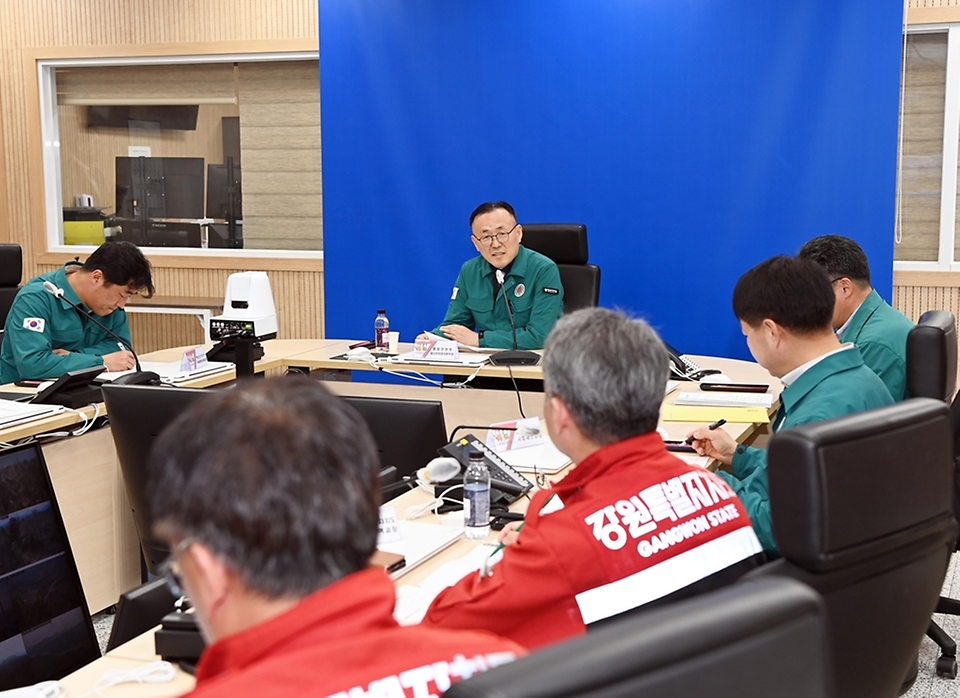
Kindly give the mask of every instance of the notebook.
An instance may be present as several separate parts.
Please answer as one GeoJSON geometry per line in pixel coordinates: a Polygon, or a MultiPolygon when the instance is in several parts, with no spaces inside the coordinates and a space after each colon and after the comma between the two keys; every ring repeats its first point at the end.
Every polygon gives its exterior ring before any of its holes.
{"type": "Polygon", "coordinates": [[[405,558],[405,566],[391,574],[392,579],[396,579],[451,545],[462,536],[463,530],[462,526],[450,526],[402,520],[398,522],[401,539],[389,542],[378,543],[377,550],[402,554],[405,558]]]}
{"type": "Polygon", "coordinates": [[[8,400],[0,400],[0,428],[6,428],[46,417],[64,411],[65,407],[58,405],[36,405],[8,400]]]}

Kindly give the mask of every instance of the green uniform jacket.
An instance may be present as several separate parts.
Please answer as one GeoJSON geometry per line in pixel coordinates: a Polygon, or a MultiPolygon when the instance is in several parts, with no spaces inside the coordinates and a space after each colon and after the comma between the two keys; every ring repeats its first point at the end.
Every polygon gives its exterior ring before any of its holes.
{"type": "MultiPolygon", "coordinates": [[[[70,262],[62,268],[34,278],[18,292],[6,320],[0,358],[0,385],[23,379],[45,379],[56,378],[69,371],[103,365],[102,355],[119,351],[118,342],[89,320],[84,318],[63,299],[55,297],[43,288],[43,282],[49,280],[64,291],[64,297],[83,307],[67,280],[66,268],[77,263],[70,262]],[[56,356],[51,350],[60,348],[70,351],[68,356],[56,356]]],[[[130,343],[130,334],[125,310],[117,309],[108,315],[96,319],[130,343]]]]}
{"type": "MultiPolygon", "coordinates": [[[[563,291],[557,265],[546,257],[521,245],[504,281],[504,288],[509,297],[517,331],[517,348],[527,350],[543,348],[547,336],[563,311],[563,291]]],[[[501,292],[494,298],[494,268],[482,257],[476,257],[464,263],[457,278],[450,303],[443,322],[432,332],[441,334],[440,327],[448,325],[461,325],[484,333],[479,342],[479,347],[512,348],[513,340],[507,307],[501,292]]]]}
{"type": "Polygon", "coordinates": [[[877,374],[885,384],[895,401],[902,401],[908,397],[906,387],[906,347],[907,335],[914,325],[907,317],[889,305],[873,290],[863,302],[840,339],[843,342],[852,342],[859,348],[865,364],[877,374]]]}
{"type": "MultiPolygon", "coordinates": [[[[773,425],[773,431],[831,419],[892,404],[893,400],[885,386],[878,376],[866,366],[857,348],[851,347],[824,359],[810,368],[780,394],[781,404],[773,425]]],[[[768,491],[767,460],[766,450],[738,445],[733,459],[732,474],[717,471],[737,494],[745,506],[759,540],[766,551],[775,553],[777,548],[773,533],[768,491]]]]}

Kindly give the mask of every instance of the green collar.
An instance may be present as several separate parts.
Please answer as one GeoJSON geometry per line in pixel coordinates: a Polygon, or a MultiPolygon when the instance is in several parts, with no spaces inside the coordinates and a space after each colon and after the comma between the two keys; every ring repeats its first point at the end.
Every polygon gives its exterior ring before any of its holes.
{"type": "Polygon", "coordinates": [[[883,305],[883,300],[875,290],[871,290],[871,292],[862,303],[854,315],[849,325],[840,340],[844,342],[851,342],[856,343],[862,330],[876,310],[883,305]]]}
{"type": "Polygon", "coordinates": [[[826,378],[837,373],[857,368],[864,365],[862,357],[858,349],[854,346],[838,352],[820,361],[806,371],[795,381],[781,393],[780,398],[784,411],[788,414],[807,394],[826,378]]]}

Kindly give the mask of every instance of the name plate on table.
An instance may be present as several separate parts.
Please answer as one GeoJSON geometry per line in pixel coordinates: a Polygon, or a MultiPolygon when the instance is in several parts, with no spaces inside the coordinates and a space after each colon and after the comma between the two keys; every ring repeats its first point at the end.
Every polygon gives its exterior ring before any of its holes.
{"type": "Polygon", "coordinates": [[[539,418],[535,417],[519,420],[491,424],[488,430],[486,438],[486,445],[499,453],[542,445],[544,441],[539,418]]]}
{"type": "Polygon", "coordinates": [[[460,359],[459,347],[456,341],[436,339],[424,339],[415,341],[414,350],[411,354],[411,358],[433,361],[450,362],[458,362],[460,359]]]}
{"type": "Polygon", "coordinates": [[[182,356],[180,366],[181,372],[191,372],[199,370],[207,366],[208,360],[205,352],[203,346],[199,346],[185,351],[182,356]]]}

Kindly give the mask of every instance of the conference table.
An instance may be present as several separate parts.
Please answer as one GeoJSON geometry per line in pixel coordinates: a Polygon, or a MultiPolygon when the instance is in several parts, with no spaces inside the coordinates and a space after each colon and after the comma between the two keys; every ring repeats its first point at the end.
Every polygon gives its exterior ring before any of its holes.
{"type": "MultiPolygon", "coordinates": [[[[43,449],[91,613],[115,604],[121,593],[140,584],[139,544],[109,428],[102,428],[43,444],[43,449]]],[[[441,401],[448,431],[456,425],[482,425],[521,418],[520,403],[527,417],[542,417],[543,393],[506,390],[452,389],[421,383],[404,384],[352,381],[353,372],[382,370],[365,361],[338,359],[355,340],[320,339],[312,340],[272,340],[264,342],[264,357],[255,363],[256,373],[275,377],[294,370],[329,379],[324,384],[335,394],[441,401]]],[[[151,634],[117,649],[68,678],[68,685],[90,687],[106,668],[125,668],[154,659],[151,634]]],[[[68,429],[82,424],[79,413],[91,418],[106,412],[102,403],[0,431],[0,441],[6,442],[68,429]]],[[[780,382],[755,363],[725,358],[692,356],[701,367],[719,369],[736,382],[768,383],[774,396],[781,390],[780,382]]],[[[494,367],[442,366],[411,366],[412,371],[465,377],[471,374],[501,378],[542,379],[540,366],[494,367]]],[[[401,585],[416,585],[447,561],[465,555],[479,543],[462,539],[400,578],[401,585]]],[[[175,684],[127,687],[122,695],[168,695],[189,689],[192,678],[182,675],[175,684]]],[[[727,424],[721,427],[740,443],[748,443],[765,430],[764,422],[727,424]]],[[[232,369],[179,384],[184,387],[209,388],[231,383],[236,377],[232,369]]],[[[406,507],[426,500],[426,492],[413,490],[392,501],[401,519],[406,507]]],[[[660,429],[672,439],[682,438],[698,424],[661,421],[660,429]]],[[[142,361],[177,361],[185,348],[175,348],[144,355],[142,361]]],[[[698,390],[695,383],[683,383],[681,388],[665,396],[664,405],[670,406],[680,391],[698,390]]],[[[405,367],[391,364],[388,371],[403,374],[405,367]]],[[[526,499],[519,500],[513,508],[524,508],[526,499]]],[[[470,429],[483,440],[484,431],[470,429]]],[[[413,346],[401,344],[401,352],[413,346]]],[[[563,472],[549,478],[555,481],[563,472]]],[[[0,390],[15,390],[7,385],[0,390]]]]}

